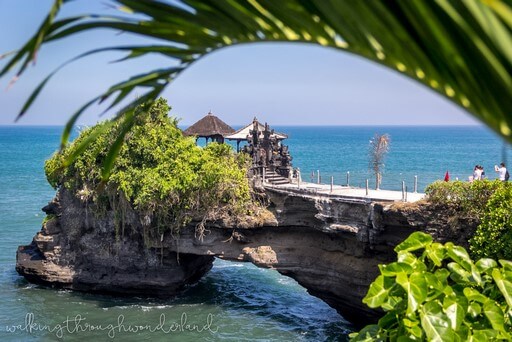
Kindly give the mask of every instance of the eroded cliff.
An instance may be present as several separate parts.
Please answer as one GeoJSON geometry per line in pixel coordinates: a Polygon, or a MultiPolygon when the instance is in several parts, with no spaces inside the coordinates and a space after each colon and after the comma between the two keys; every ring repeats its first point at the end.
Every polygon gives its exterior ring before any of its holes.
{"type": "Polygon", "coordinates": [[[148,234],[134,210],[127,212],[121,228],[113,210],[99,215],[63,187],[52,202],[43,209],[50,217],[29,246],[19,246],[16,270],[30,281],[77,290],[109,293],[170,296],[176,294],[186,285],[197,281],[211,268],[214,257],[251,262],[260,267],[271,268],[294,279],[307,289],[309,293],[320,298],[336,309],[347,319],[359,325],[375,318],[379,314],[369,309],[361,302],[370,284],[378,273],[377,265],[394,259],[393,247],[415,230],[429,231],[440,240],[453,239],[471,232],[475,227],[451,222],[426,202],[411,203],[373,203],[363,200],[347,200],[318,194],[298,193],[274,189],[266,189],[272,215],[260,215],[258,220],[249,219],[244,222],[231,222],[227,219],[206,222],[206,234],[201,238],[196,235],[196,222],[182,229],[179,238],[168,233],[154,235],[148,234]]]}
{"type": "Polygon", "coordinates": [[[115,212],[110,211],[98,218],[84,203],[64,189],[60,189],[54,200],[42,209],[51,217],[43,225],[41,231],[37,233],[30,245],[18,247],[16,270],[30,281],[43,284],[77,290],[121,294],[146,294],[164,296],[176,293],[186,285],[198,280],[212,268],[213,256],[203,256],[180,253],[179,263],[175,252],[162,259],[161,249],[144,246],[143,232],[133,211],[129,213],[131,220],[127,222],[123,234],[116,234],[115,212]]]}

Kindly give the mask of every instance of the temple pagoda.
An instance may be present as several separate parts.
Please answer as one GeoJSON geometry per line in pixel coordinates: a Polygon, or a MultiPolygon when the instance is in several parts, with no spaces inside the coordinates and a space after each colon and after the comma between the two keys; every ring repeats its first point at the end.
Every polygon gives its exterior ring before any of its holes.
{"type": "MultiPolygon", "coordinates": [[[[253,136],[253,132],[257,132],[259,138],[262,139],[263,137],[263,133],[265,130],[265,125],[259,122],[255,116],[252,122],[246,126],[241,128],[235,132],[224,136],[225,140],[233,140],[237,142],[237,153],[240,149],[239,144],[243,141],[247,142],[253,136]]],[[[275,140],[280,141],[288,138],[287,134],[272,131],[271,135],[275,140]]]]}
{"type": "Polygon", "coordinates": [[[220,143],[224,143],[224,136],[235,132],[235,130],[216,116],[211,113],[211,110],[207,115],[186,129],[183,133],[186,136],[196,136],[196,141],[200,138],[205,138],[207,144],[209,140],[214,141],[220,143]]]}

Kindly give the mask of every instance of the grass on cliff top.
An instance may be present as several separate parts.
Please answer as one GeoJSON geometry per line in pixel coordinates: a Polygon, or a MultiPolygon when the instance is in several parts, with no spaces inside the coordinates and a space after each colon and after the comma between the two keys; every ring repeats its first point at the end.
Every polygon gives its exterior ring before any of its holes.
{"type": "Polygon", "coordinates": [[[250,189],[246,175],[247,169],[247,160],[243,154],[236,155],[228,145],[213,143],[204,148],[196,147],[194,137],[184,137],[177,125],[177,120],[166,116],[170,109],[164,99],[160,99],[153,103],[140,106],[136,112],[136,119],[133,127],[124,139],[108,180],[102,180],[102,168],[110,150],[123,127],[120,121],[105,121],[83,131],[77,139],[63,151],[55,154],[45,162],[45,172],[49,183],[55,188],[64,187],[70,190],[84,202],[94,203],[96,211],[105,211],[111,209],[123,213],[128,206],[136,210],[143,225],[157,228],[160,233],[168,229],[175,233],[182,227],[194,219],[204,221],[223,214],[233,216],[247,213],[252,204],[250,189]],[[86,150],[79,154],[80,143],[88,138],[93,140],[86,150]],[[70,165],[66,165],[67,156],[77,154],[76,158],[70,165]]]}

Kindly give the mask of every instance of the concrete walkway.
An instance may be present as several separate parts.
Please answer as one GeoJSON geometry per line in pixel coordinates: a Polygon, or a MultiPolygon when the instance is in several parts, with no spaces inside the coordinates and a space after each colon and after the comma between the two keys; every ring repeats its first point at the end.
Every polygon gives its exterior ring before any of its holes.
{"type": "MultiPolygon", "coordinates": [[[[282,185],[276,185],[264,182],[265,187],[276,189],[289,190],[295,192],[300,192],[325,195],[332,197],[350,199],[372,201],[404,201],[402,191],[380,190],[369,189],[367,196],[365,188],[351,187],[337,185],[333,185],[332,192],[330,184],[321,184],[301,182],[299,186],[296,182],[282,185]]],[[[406,202],[415,202],[425,197],[425,193],[418,193],[406,192],[406,202]]]]}

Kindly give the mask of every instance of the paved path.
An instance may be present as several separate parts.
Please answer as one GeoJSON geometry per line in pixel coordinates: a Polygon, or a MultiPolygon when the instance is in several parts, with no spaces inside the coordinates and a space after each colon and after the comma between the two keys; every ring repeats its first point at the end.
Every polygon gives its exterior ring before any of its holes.
{"type": "MultiPolygon", "coordinates": [[[[273,185],[269,183],[265,183],[266,187],[277,189],[290,190],[297,192],[314,193],[336,197],[351,199],[375,201],[403,201],[402,195],[402,191],[380,190],[368,189],[368,195],[366,195],[366,189],[362,188],[334,185],[332,192],[330,184],[320,184],[304,182],[300,182],[300,186],[296,183],[292,183],[280,185],[273,185]]],[[[425,197],[425,193],[418,193],[406,192],[406,202],[415,202],[425,197]]]]}

